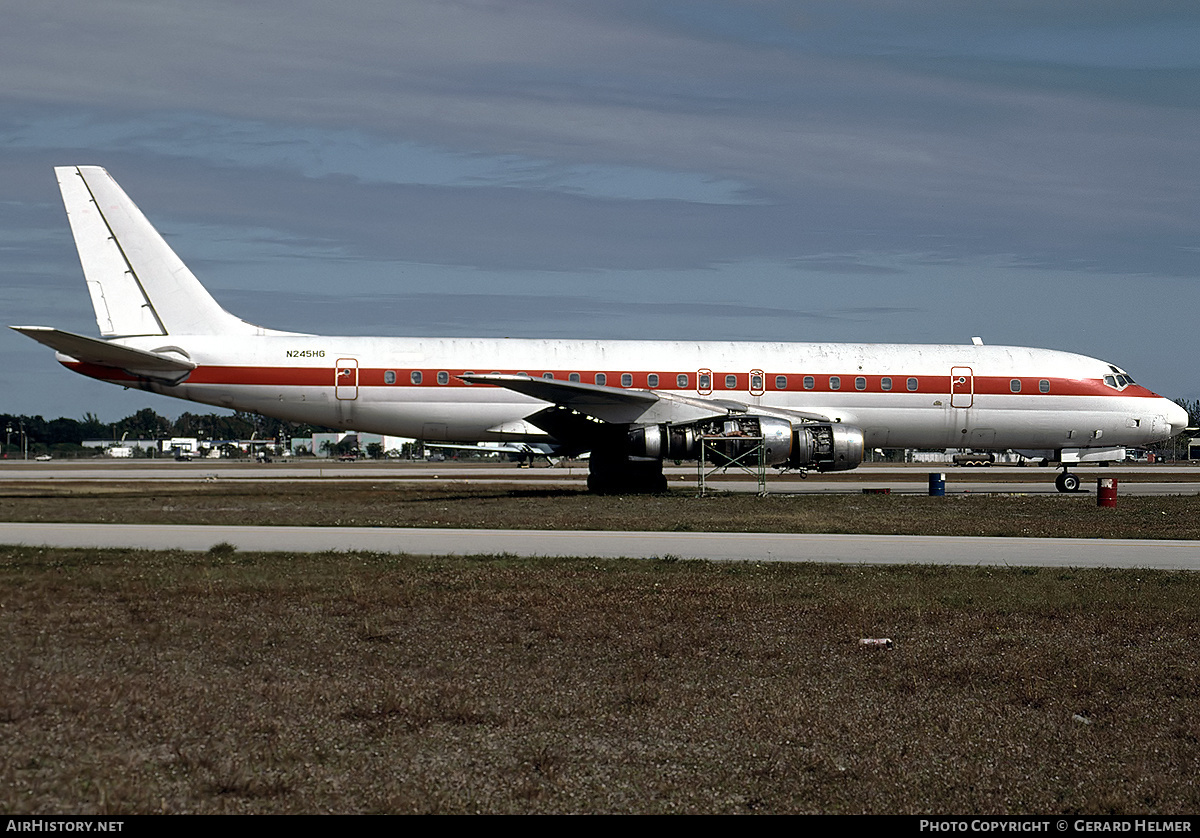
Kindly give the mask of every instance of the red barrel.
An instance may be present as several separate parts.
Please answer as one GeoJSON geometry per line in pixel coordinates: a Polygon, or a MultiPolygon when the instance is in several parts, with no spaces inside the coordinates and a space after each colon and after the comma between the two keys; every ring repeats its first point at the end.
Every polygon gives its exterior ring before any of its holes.
{"type": "Polygon", "coordinates": [[[1109,477],[1098,478],[1097,485],[1097,505],[1101,507],[1115,507],[1117,503],[1118,483],[1117,478],[1109,477]]]}

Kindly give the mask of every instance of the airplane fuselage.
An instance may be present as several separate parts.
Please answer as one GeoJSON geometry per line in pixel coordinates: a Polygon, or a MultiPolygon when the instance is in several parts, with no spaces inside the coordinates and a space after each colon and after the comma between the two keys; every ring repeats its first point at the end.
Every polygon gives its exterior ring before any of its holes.
{"type": "Polygon", "coordinates": [[[767,413],[776,410],[826,414],[834,421],[861,427],[868,447],[945,447],[1045,449],[1140,446],[1171,433],[1169,418],[1178,407],[1137,384],[1115,385],[1117,371],[1104,361],[1059,351],[1006,346],[680,341],[595,341],[516,339],[331,337],[292,334],[235,337],[181,336],[123,339],[119,343],[152,351],[179,349],[197,366],[180,384],[157,382],[59,355],[66,366],[88,376],[190,400],[292,420],[377,433],[446,441],[547,440],[547,434],[524,420],[541,402],[503,388],[461,381],[462,374],[495,372],[737,402],[767,413]]]}

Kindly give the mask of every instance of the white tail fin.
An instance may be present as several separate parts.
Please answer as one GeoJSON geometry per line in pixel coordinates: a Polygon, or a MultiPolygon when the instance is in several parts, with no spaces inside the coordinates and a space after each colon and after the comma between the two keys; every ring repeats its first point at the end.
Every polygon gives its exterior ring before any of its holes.
{"type": "Polygon", "coordinates": [[[262,331],[223,310],[107,172],[98,166],[56,167],[55,171],[102,336],[108,337],[178,334],[248,334],[262,331]]]}

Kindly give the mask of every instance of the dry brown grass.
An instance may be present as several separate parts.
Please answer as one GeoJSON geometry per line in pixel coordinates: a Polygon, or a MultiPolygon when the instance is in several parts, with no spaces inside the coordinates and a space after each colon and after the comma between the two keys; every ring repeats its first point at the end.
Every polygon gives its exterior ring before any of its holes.
{"type": "Polygon", "coordinates": [[[1195,575],[1159,572],[727,565],[686,562],[435,559],[364,554],[250,555],[220,549],[207,554],[2,548],[0,552],[0,809],[8,813],[259,812],[757,812],[1185,813],[1200,810],[1200,673],[1194,665],[1200,584],[1195,575]],[[894,637],[891,651],[862,648],[859,637],[894,637]]]}
{"type": "Polygon", "coordinates": [[[388,526],[838,533],[1200,539],[1200,495],[1120,497],[1117,509],[1097,508],[1094,496],[961,495],[942,498],[900,495],[797,495],[760,498],[746,494],[715,495],[701,499],[683,490],[660,496],[593,496],[581,490],[470,486],[462,484],[415,488],[365,482],[225,483],[0,484],[0,521],[119,522],[192,524],[221,523],[345,526],[388,526]]]}

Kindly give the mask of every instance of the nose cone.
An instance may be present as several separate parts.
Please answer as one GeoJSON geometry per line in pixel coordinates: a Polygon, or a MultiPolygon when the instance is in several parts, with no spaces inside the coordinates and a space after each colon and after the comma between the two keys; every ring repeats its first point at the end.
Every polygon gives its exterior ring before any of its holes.
{"type": "Polygon", "coordinates": [[[1165,405],[1164,409],[1166,420],[1171,426],[1171,437],[1181,432],[1188,426],[1189,418],[1187,411],[1177,404],[1168,400],[1164,400],[1165,405]]]}

